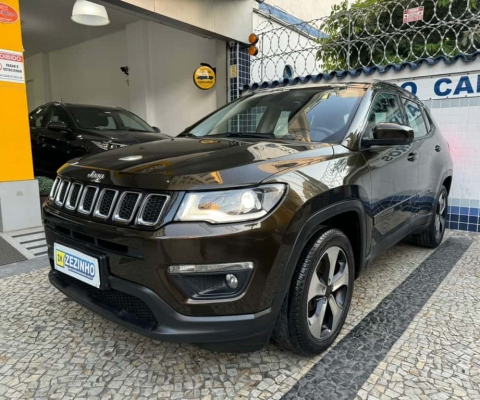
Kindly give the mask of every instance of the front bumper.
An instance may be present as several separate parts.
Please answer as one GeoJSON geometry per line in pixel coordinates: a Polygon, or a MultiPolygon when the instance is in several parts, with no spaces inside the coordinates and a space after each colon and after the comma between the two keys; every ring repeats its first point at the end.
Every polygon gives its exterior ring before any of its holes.
{"type": "Polygon", "coordinates": [[[112,321],[153,339],[172,342],[179,342],[196,343],[202,347],[218,351],[239,352],[246,352],[255,351],[263,347],[269,339],[286,293],[280,293],[276,295],[271,307],[259,313],[242,315],[198,317],[182,315],[172,309],[161,298],[148,288],[112,276],[108,278],[109,287],[108,294],[104,295],[101,290],[91,287],[52,269],[49,274],[50,281],[57,289],[83,306],[112,321]],[[154,319],[147,317],[148,312],[144,310],[135,315],[132,309],[140,310],[139,299],[153,314],[154,319]],[[134,307],[121,308],[120,304],[124,304],[129,300],[123,294],[130,295],[132,302],[138,299],[134,307]],[[122,297],[122,301],[112,301],[116,291],[122,297]]]}
{"type": "Polygon", "coordinates": [[[53,265],[53,249],[55,242],[102,259],[103,283],[101,289],[91,287],[52,269],[50,279],[53,285],[80,304],[109,319],[147,336],[160,340],[196,343],[207,347],[207,343],[212,343],[212,349],[230,351],[252,351],[260,348],[268,341],[281,307],[286,292],[278,291],[289,252],[281,251],[283,227],[289,225],[283,219],[284,213],[275,214],[256,224],[228,226],[210,226],[200,224],[170,223],[155,231],[143,231],[86,220],[58,210],[46,204],[44,208],[44,222],[50,261],[53,265]],[[169,266],[188,264],[228,263],[248,260],[253,262],[255,267],[244,293],[232,299],[199,301],[185,296],[167,271],[169,266]]]}

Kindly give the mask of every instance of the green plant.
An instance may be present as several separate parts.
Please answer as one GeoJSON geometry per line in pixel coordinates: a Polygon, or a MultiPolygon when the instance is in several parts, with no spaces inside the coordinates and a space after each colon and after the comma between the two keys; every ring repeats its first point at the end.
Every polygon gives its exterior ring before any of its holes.
{"type": "Polygon", "coordinates": [[[347,2],[332,6],[331,14],[319,28],[328,37],[318,39],[319,48],[316,55],[325,71],[353,69],[365,66],[382,65],[389,63],[396,63],[443,55],[451,58],[460,53],[473,53],[480,45],[480,31],[477,13],[478,0],[424,0],[420,1],[404,0],[358,0],[348,8],[347,2]],[[424,7],[423,21],[418,21],[413,24],[403,23],[403,10],[419,5],[424,7]]]}
{"type": "Polygon", "coordinates": [[[39,185],[39,191],[41,196],[45,196],[49,194],[53,185],[53,180],[47,177],[41,176],[34,178],[38,181],[39,185]]]}

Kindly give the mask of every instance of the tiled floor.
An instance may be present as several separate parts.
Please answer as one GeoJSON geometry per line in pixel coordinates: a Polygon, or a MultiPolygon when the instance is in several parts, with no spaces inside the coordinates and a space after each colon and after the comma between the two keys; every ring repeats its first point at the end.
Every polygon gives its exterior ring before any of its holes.
{"type": "Polygon", "coordinates": [[[345,328],[333,348],[319,357],[311,358],[299,357],[270,343],[264,350],[251,354],[215,354],[192,346],[154,342],[109,322],[68,300],[48,284],[44,269],[0,279],[0,398],[50,398],[119,399],[142,398],[200,399],[299,398],[324,399],[376,399],[405,398],[437,399],[458,398],[480,399],[480,235],[462,232],[448,233],[449,238],[436,252],[400,244],[376,260],[365,274],[356,281],[352,307],[345,328]]]}

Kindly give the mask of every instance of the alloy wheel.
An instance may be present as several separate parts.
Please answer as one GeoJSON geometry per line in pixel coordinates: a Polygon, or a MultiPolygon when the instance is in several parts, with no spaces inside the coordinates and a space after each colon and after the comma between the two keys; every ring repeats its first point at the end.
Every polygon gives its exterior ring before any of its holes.
{"type": "Polygon", "coordinates": [[[445,191],[442,191],[439,198],[437,205],[435,216],[435,233],[437,240],[442,236],[445,229],[445,225],[447,209],[446,204],[447,204],[446,195],[445,191]]]}
{"type": "Polygon", "coordinates": [[[321,257],[315,269],[310,282],[307,299],[307,312],[308,324],[310,332],[314,338],[323,340],[329,336],[334,332],[342,318],[349,288],[349,271],[347,258],[345,253],[339,246],[332,246],[325,251],[321,257]]]}

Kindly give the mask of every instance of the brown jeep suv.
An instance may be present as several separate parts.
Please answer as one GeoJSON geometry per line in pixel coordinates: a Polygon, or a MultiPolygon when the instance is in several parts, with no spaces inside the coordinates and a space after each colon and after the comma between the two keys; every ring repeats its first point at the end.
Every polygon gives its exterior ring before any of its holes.
{"type": "Polygon", "coordinates": [[[175,138],[134,145],[71,161],[60,169],[49,199],[43,209],[51,268],[49,276],[52,284],[67,296],[104,317],[154,339],[193,343],[217,351],[255,351],[272,338],[282,346],[302,354],[318,354],[332,344],[344,323],[351,301],[354,281],[374,257],[407,236],[419,245],[436,248],[443,238],[453,167],[447,144],[428,111],[416,97],[395,85],[384,83],[365,84],[298,85],[293,87],[249,92],[190,127],[175,138]]]}

